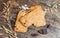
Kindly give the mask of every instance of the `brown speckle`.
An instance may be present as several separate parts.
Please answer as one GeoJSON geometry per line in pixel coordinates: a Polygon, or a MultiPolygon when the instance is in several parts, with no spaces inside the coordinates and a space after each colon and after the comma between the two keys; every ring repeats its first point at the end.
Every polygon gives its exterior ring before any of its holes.
{"type": "Polygon", "coordinates": [[[26,24],[25,22],[24,24],[26,24]]]}

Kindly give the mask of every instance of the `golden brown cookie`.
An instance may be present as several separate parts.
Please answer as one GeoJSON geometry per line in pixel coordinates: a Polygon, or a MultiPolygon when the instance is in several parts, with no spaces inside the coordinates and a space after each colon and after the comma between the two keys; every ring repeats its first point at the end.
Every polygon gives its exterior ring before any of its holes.
{"type": "Polygon", "coordinates": [[[46,24],[45,17],[45,13],[40,5],[34,5],[36,6],[31,6],[30,8],[30,12],[23,10],[19,11],[16,21],[14,30],[17,32],[26,32],[28,28],[29,27],[30,27],[33,23],[35,27],[45,26],[44,25],[46,24]]]}
{"type": "MultiPolygon", "coordinates": [[[[34,10],[33,10],[29,13],[20,19],[20,20],[23,24],[24,26],[28,27],[32,25],[33,23],[35,27],[44,26],[46,24],[45,19],[45,12],[43,11],[41,6],[40,5],[36,5],[35,7],[34,5],[34,10]]],[[[32,8],[32,7],[31,6],[31,8],[32,8]]]]}

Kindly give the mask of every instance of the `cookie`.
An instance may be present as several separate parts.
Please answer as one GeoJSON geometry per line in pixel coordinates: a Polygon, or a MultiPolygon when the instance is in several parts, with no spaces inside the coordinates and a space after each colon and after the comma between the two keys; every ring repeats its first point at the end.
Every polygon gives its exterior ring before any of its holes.
{"type": "MultiPolygon", "coordinates": [[[[46,21],[45,21],[45,13],[40,5],[33,6],[33,10],[31,9],[32,11],[23,17],[21,17],[20,21],[22,22],[23,25],[27,27],[31,26],[33,23],[35,27],[40,27],[40,26],[44,26],[46,24],[46,21]]],[[[31,8],[32,8],[32,7],[31,8]]]]}
{"type": "Polygon", "coordinates": [[[19,11],[16,21],[14,30],[17,32],[26,32],[28,28],[29,27],[30,27],[33,23],[35,27],[45,26],[46,23],[45,16],[46,13],[45,13],[40,5],[34,5],[36,6],[31,6],[29,12],[25,10],[23,10],[19,11]]]}

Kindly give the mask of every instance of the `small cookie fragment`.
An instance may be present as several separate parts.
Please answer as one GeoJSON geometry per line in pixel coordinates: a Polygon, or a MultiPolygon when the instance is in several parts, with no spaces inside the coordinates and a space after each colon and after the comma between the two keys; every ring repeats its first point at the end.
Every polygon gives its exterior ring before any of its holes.
{"type": "Polygon", "coordinates": [[[34,5],[36,6],[31,6],[29,11],[31,12],[29,12],[25,10],[23,10],[19,11],[15,25],[14,31],[15,30],[17,32],[26,32],[29,26],[30,27],[33,23],[35,27],[45,26],[46,23],[45,18],[45,13],[40,5],[34,5]]]}
{"type": "MultiPolygon", "coordinates": [[[[21,17],[20,22],[21,20],[22,24],[26,26],[27,27],[31,26],[33,23],[35,27],[44,26],[46,24],[45,19],[45,12],[43,11],[41,6],[39,5],[36,6],[34,6],[34,10],[31,9],[32,11],[23,17],[21,17]],[[24,24],[24,23],[25,23],[26,24],[24,24]]],[[[31,8],[32,8],[32,7],[31,6],[31,8]]]]}

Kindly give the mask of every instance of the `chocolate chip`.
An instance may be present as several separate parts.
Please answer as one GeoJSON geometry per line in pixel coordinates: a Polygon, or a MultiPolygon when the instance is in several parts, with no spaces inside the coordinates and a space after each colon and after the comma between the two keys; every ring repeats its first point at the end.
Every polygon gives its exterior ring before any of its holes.
{"type": "Polygon", "coordinates": [[[37,36],[38,34],[37,33],[33,33],[33,34],[30,35],[32,36],[37,36]]]}
{"type": "Polygon", "coordinates": [[[47,34],[47,29],[42,29],[38,30],[38,33],[43,34],[47,34]]]}

